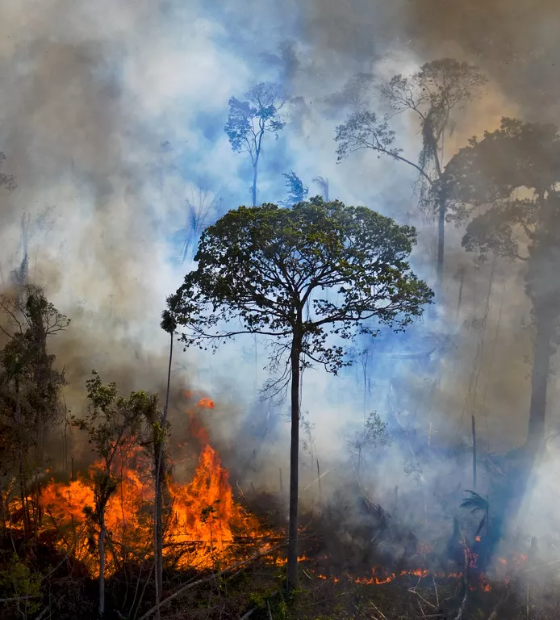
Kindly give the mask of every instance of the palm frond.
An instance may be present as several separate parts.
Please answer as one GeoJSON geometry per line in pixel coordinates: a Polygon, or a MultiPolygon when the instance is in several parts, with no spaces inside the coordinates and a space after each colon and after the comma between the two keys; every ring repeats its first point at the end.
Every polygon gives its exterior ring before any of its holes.
{"type": "Polygon", "coordinates": [[[464,491],[468,496],[462,502],[460,506],[461,508],[470,509],[473,514],[480,511],[484,511],[488,510],[488,501],[483,497],[477,493],[469,490],[464,491]]]}

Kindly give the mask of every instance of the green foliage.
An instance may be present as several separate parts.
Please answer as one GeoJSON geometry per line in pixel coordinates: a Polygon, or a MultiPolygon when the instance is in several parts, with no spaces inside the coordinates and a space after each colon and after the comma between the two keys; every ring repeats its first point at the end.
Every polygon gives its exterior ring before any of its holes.
{"type": "Polygon", "coordinates": [[[162,319],[160,325],[163,330],[170,334],[176,330],[177,326],[176,322],[171,312],[165,310],[162,314],[162,319]]]}
{"type": "Polygon", "coordinates": [[[250,594],[249,599],[249,604],[252,606],[258,607],[259,608],[264,607],[265,603],[265,599],[262,593],[254,593],[254,592],[250,594]]]}
{"type": "Polygon", "coordinates": [[[415,228],[397,225],[393,220],[364,207],[348,207],[338,201],[326,203],[318,197],[285,210],[271,204],[231,211],[203,233],[196,258],[198,269],[187,274],[183,285],[167,302],[179,326],[186,330],[182,337],[185,344],[203,347],[208,339],[213,347],[238,334],[261,334],[273,336],[281,343],[296,333],[301,339],[301,353],[308,361],[323,364],[327,370],[335,373],[349,362],[344,359],[344,348],[338,343],[328,341],[329,336],[351,341],[357,332],[375,336],[383,324],[402,329],[423,312],[422,306],[431,301],[432,291],[410,271],[407,259],[416,240],[415,228]],[[222,324],[235,321],[239,324],[239,329],[222,329],[222,324]]]}
{"type": "Polygon", "coordinates": [[[93,444],[96,451],[101,457],[106,458],[122,445],[128,442],[134,434],[139,432],[142,420],[149,417],[157,404],[157,397],[141,390],[132,393],[127,397],[118,396],[116,384],[114,382],[104,385],[98,373],[93,369],[91,379],[86,381],[87,394],[91,404],[88,414],[86,418],[79,418],[71,415],[71,423],[81,430],[87,431],[89,438],[89,442],[93,444]]]}
{"type": "Polygon", "coordinates": [[[41,384],[35,387],[43,390],[43,399],[56,395],[58,388],[65,383],[62,373],[58,373],[53,367],[55,356],[47,353],[46,344],[48,338],[66,329],[70,323],[69,319],[48,302],[40,288],[28,285],[22,288],[19,296],[0,295],[0,313],[7,322],[0,329],[9,340],[0,355],[0,362],[6,381],[18,380],[23,387],[24,380],[37,382],[38,378],[41,384]]]}
{"type": "MultiPolygon", "coordinates": [[[[62,418],[61,388],[66,384],[64,373],[55,368],[55,356],[48,352],[49,339],[67,328],[70,321],[47,300],[39,286],[21,285],[13,294],[0,294],[0,330],[7,341],[0,353],[0,470],[5,477],[6,485],[2,490],[10,494],[16,490],[12,483],[16,469],[20,495],[27,487],[32,470],[45,467],[45,445],[49,430],[62,418]]],[[[24,515],[24,522],[28,530],[33,519],[26,505],[24,515]]]]}
{"type": "Polygon", "coordinates": [[[41,604],[41,585],[43,577],[40,573],[34,572],[24,563],[19,558],[16,554],[13,554],[11,561],[4,570],[0,571],[0,588],[5,598],[17,598],[18,600],[3,604],[12,607],[17,616],[23,618],[27,618],[39,611],[41,604]]]}
{"type": "Polygon", "coordinates": [[[88,513],[95,523],[101,524],[107,503],[118,487],[120,480],[116,475],[114,462],[117,452],[138,442],[143,420],[153,418],[157,403],[157,397],[142,391],[131,392],[128,397],[119,396],[115,382],[103,384],[100,375],[93,369],[91,379],[86,381],[87,393],[90,405],[87,415],[83,419],[72,415],[70,419],[72,425],[88,433],[88,440],[102,460],[103,466],[95,471],[93,480],[95,503],[95,510],[88,513]]]}
{"type": "Polygon", "coordinates": [[[387,425],[375,411],[368,414],[362,430],[355,432],[349,443],[349,447],[352,453],[360,456],[369,449],[374,449],[380,446],[386,445],[391,441],[387,431],[387,425]]]}

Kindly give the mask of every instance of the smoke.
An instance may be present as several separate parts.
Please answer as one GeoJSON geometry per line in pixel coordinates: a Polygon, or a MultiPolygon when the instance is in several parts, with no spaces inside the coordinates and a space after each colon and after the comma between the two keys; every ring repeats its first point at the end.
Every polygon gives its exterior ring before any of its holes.
{"type": "MultiPolygon", "coordinates": [[[[416,215],[415,174],[393,161],[364,152],[337,166],[333,137],[336,125],[344,121],[348,108],[331,100],[356,73],[373,75],[372,88],[366,95],[373,110],[380,104],[375,86],[395,73],[411,73],[424,62],[446,56],[479,64],[490,78],[480,98],[455,118],[455,132],[446,147],[449,157],[473,135],[497,128],[502,115],[558,120],[558,60],[557,27],[560,11],[554,2],[471,1],[466,4],[439,0],[260,2],[233,0],[223,3],[105,0],[94,2],[0,0],[0,150],[6,154],[5,172],[17,175],[18,189],[1,193],[0,264],[4,287],[9,287],[9,272],[21,259],[21,216],[30,215],[30,278],[45,287],[48,298],[73,321],[70,329],[53,344],[69,381],[67,400],[72,410],[83,407],[83,384],[93,367],[124,391],[137,388],[164,391],[168,339],[158,326],[166,296],[176,289],[190,264],[176,264],[181,252],[171,241],[188,219],[187,201],[200,190],[219,197],[212,216],[249,201],[248,161],[232,153],[223,129],[229,96],[240,96],[256,81],[280,81],[291,98],[288,124],[278,141],[265,144],[258,198],[275,202],[284,198],[282,173],[293,169],[315,195],[314,177],[329,179],[330,197],[364,205],[420,226],[420,244],[413,263],[423,277],[433,281],[434,224],[416,215]]],[[[526,357],[530,351],[530,332],[523,326],[529,311],[519,269],[503,262],[476,268],[460,246],[462,232],[448,227],[445,308],[440,308],[437,326],[428,321],[421,327],[451,333],[447,349],[433,354],[442,359],[433,388],[427,390],[420,380],[423,363],[395,362],[390,353],[407,352],[405,339],[386,335],[384,348],[371,347],[371,379],[365,381],[360,363],[339,378],[328,377],[318,370],[305,372],[303,406],[312,425],[313,448],[303,468],[302,489],[314,482],[318,459],[325,474],[325,489],[348,458],[345,437],[359,430],[368,411],[404,416],[411,461],[420,460],[416,450],[429,434],[436,445],[469,444],[470,415],[477,414],[481,445],[489,452],[508,449],[524,441],[529,399],[526,357]]],[[[284,408],[258,400],[267,355],[264,340],[235,342],[213,357],[176,349],[172,422],[181,425],[183,387],[203,388],[216,400],[216,409],[203,414],[227,461],[243,481],[277,488],[281,469],[287,484],[287,427],[284,408]]],[[[403,479],[403,450],[399,448],[387,456],[374,491],[386,498],[403,479]]],[[[415,160],[422,136],[405,116],[394,119],[400,146],[415,160]]],[[[444,482],[469,484],[467,469],[449,459],[444,482]]],[[[434,464],[424,467],[424,486],[435,485],[440,474],[434,464]]],[[[553,384],[549,398],[553,403],[559,388],[553,384]]]]}

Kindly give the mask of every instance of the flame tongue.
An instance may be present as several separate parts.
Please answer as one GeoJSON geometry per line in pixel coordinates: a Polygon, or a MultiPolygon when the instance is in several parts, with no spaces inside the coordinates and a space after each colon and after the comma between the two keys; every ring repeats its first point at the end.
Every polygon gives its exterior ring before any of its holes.
{"type": "MultiPolygon", "coordinates": [[[[182,543],[194,543],[198,548],[196,555],[196,566],[205,568],[213,563],[216,553],[223,554],[234,539],[232,525],[242,526],[245,516],[241,507],[234,502],[232,491],[228,479],[228,472],[222,467],[217,453],[210,445],[206,445],[202,451],[193,480],[187,486],[170,483],[169,488],[173,503],[173,513],[168,534],[172,547],[182,543]]],[[[188,561],[192,563],[192,557],[188,561]]]]}

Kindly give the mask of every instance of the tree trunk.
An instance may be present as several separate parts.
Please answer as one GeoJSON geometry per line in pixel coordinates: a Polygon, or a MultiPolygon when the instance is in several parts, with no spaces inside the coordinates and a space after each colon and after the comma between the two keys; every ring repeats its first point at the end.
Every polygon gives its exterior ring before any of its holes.
{"type": "Polygon", "coordinates": [[[162,485],[162,466],[165,456],[164,452],[165,432],[169,401],[170,389],[171,372],[173,353],[174,332],[170,331],[170,344],[166,396],[165,406],[161,422],[161,428],[155,428],[154,435],[155,477],[155,510],[154,533],[155,574],[156,596],[156,606],[161,600],[163,584],[163,490],[165,482],[162,485]]]}
{"type": "MultiPolygon", "coordinates": [[[[162,488],[160,475],[159,475],[161,464],[162,451],[161,447],[162,439],[158,438],[154,438],[154,450],[156,475],[155,484],[155,508],[154,531],[154,553],[155,575],[156,601],[156,606],[161,601],[163,576],[162,578],[162,559],[163,537],[162,500],[162,488]]],[[[159,434],[160,430],[156,427],[154,434],[159,434]]]]}
{"type": "Polygon", "coordinates": [[[253,175],[252,196],[252,200],[253,206],[257,206],[257,185],[258,165],[258,161],[253,164],[253,175]]]}
{"type": "Polygon", "coordinates": [[[24,527],[25,536],[27,541],[30,535],[30,521],[28,509],[27,494],[27,482],[25,470],[25,455],[22,423],[21,416],[21,405],[19,379],[17,376],[15,380],[16,404],[15,419],[17,427],[18,454],[19,466],[18,472],[19,474],[19,486],[20,496],[24,527]]]}
{"type": "Polygon", "coordinates": [[[100,531],[98,543],[99,559],[99,599],[98,614],[99,618],[103,618],[105,610],[105,578],[104,574],[105,566],[105,552],[104,548],[105,530],[105,516],[103,512],[100,516],[100,531]]]}
{"type": "Polygon", "coordinates": [[[534,352],[531,383],[531,393],[530,414],[528,430],[528,438],[527,443],[529,448],[536,450],[541,446],[544,439],[546,412],[547,386],[550,367],[551,349],[550,339],[553,331],[547,328],[546,322],[540,321],[537,317],[537,332],[534,345],[534,352]]]}
{"type": "Polygon", "coordinates": [[[477,449],[476,426],[475,417],[476,416],[472,415],[472,436],[473,446],[472,455],[473,477],[473,490],[476,491],[477,483],[477,449]]]}
{"type": "Polygon", "coordinates": [[[445,233],[446,199],[440,198],[438,210],[438,240],[437,261],[437,265],[436,269],[437,273],[437,294],[441,295],[443,288],[444,266],[445,235],[445,233]]]}
{"type": "Polygon", "coordinates": [[[302,337],[300,333],[294,333],[291,352],[291,438],[290,461],[290,487],[289,510],[289,535],[287,576],[288,590],[295,590],[298,585],[298,510],[299,488],[299,443],[300,409],[299,399],[300,395],[300,364],[302,337]]]}

